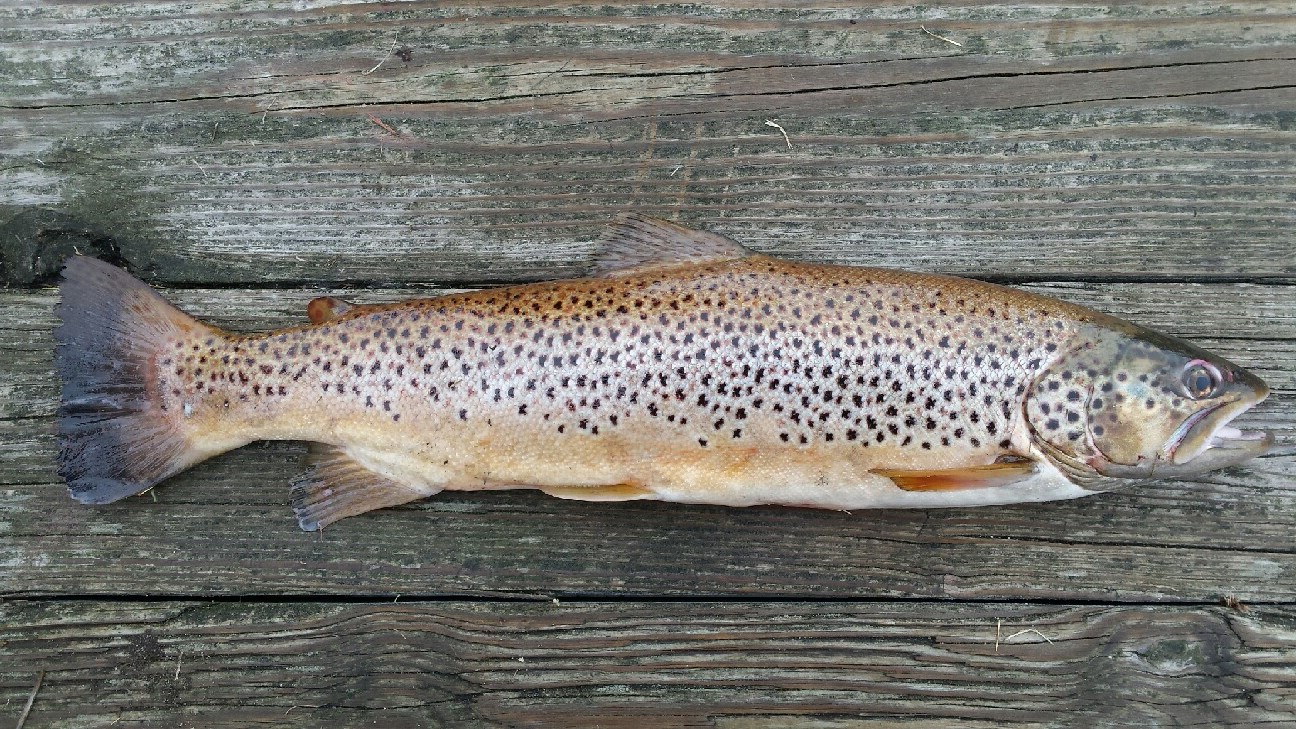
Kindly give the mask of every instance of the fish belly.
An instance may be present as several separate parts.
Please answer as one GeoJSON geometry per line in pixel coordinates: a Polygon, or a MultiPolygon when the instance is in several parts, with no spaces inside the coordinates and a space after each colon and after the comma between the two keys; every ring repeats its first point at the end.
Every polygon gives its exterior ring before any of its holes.
{"type": "MultiPolygon", "coordinates": [[[[1003,486],[932,491],[902,489],[888,476],[874,472],[880,466],[906,463],[903,453],[889,456],[880,449],[866,456],[848,450],[794,449],[772,445],[721,446],[707,450],[674,447],[646,437],[630,441],[615,437],[581,443],[559,441],[521,428],[464,429],[458,436],[418,440],[403,432],[374,439],[371,434],[344,436],[345,451],[359,462],[399,483],[408,484],[422,497],[447,489],[463,491],[534,488],[562,498],[595,501],[651,500],[732,506],[778,505],[838,509],[975,506],[1075,498],[1093,493],[1076,485],[1047,463],[1028,477],[1003,486]]],[[[957,460],[943,464],[956,473],[968,460],[957,460]]]]}

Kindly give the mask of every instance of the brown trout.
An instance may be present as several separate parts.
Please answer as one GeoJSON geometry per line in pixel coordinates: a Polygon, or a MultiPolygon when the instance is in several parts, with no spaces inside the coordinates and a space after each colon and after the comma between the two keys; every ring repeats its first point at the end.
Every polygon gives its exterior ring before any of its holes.
{"type": "Polygon", "coordinates": [[[986,505],[1074,498],[1140,481],[1193,474],[1239,463],[1268,449],[1272,434],[1237,430],[1228,423],[1266,397],[1269,389],[1256,375],[1190,344],[1082,307],[1001,286],[940,275],[782,261],[752,253],[728,238],[646,218],[628,216],[613,226],[593,276],[373,306],[319,298],[308,307],[312,325],[253,335],[227,333],[178,311],[140,281],[97,259],[71,258],[64,272],[55,364],[63,382],[59,427],[60,472],[77,500],[98,505],[136,494],[207,458],[262,438],[312,441],[308,470],[291,485],[290,500],[303,530],[315,530],[341,518],[454,490],[535,488],[561,498],[595,501],[650,499],[738,506],[774,504],[841,509],[986,505]]]}

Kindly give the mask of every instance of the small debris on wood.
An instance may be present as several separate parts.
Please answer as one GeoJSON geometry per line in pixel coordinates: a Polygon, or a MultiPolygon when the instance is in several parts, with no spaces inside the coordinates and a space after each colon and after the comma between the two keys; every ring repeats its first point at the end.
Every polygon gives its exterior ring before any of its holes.
{"type": "Polygon", "coordinates": [[[776,128],[780,131],[788,148],[791,149],[792,147],[789,136],[783,127],[778,123],[772,120],[767,120],[763,123],[767,126],[776,128]]]}
{"type": "Polygon", "coordinates": [[[1037,635],[1049,644],[1054,643],[1051,639],[1040,631],[1033,628],[1028,628],[1012,634],[1004,638],[1005,643],[1015,638],[1029,633],[1033,633],[1037,635]]]}
{"type": "Polygon", "coordinates": [[[546,74],[529,90],[529,93],[533,93],[549,80],[554,74],[560,73],[566,69],[573,60],[567,59],[562,65],[546,74]]]}
{"type": "Polygon", "coordinates": [[[938,34],[926,29],[924,25],[920,25],[921,30],[928,35],[950,44],[963,48],[963,44],[959,42],[938,34]]]}
{"type": "Polygon", "coordinates": [[[1228,595],[1223,598],[1223,602],[1225,606],[1237,612],[1242,613],[1248,612],[1251,609],[1237,597],[1233,595],[1228,595]]]}
{"type": "Polygon", "coordinates": [[[1007,643],[1015,638],[1031,633],[1037,635],[1049,644],[1053,643],[1052,639],[1047,636],[1037,629],[1033,628],[1029,628],[1021,630],[1001,638],[1002,628],[1002,619],[996,620],[995,647],[995,653],[999,655],[1000,643],[1007,643]]]}
{"type": "Polygon", "coordinates": [[[15,729],[22,729],[32,709],[37,696],[41,688],[45,674],[44,669],[37,674],[35,684],[23,709],[15,725],[15,729]]]}
{"type": "MultiPolygon", "coordinates": [[[[377,71],[397,50],[397,46],[399,38],[399,32],[393,39],[392,46],[380,61],[373,67],[367,71],[361,72],[360,75],[365,76],[369,75],[377,71]]],[[[408,60],[403,54],[402,57],[403,60],[408,60]]],[[[401,49],[405,51],[409,49],[401,49]]]]}
{"type": "Polygon", "coordinates": [[[374,123],[394,136],[402,136],[401,133],[389,125],[372,113],[366,113],[367,117],[374,123]]]}

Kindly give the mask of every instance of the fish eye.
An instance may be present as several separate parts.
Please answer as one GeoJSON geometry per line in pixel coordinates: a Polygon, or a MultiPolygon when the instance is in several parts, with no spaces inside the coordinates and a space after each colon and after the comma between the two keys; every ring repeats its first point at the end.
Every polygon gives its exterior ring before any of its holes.
{"type": "Polygon", "coordinates": [[[1182,376],[1182,381],[1187,394],[1194,399],[1202,399],[1212,396],[1219,384],[1219,376],[1215,370],[1201,361],[1196,361],[1189,364],[1185,369],[1182,376]]]}

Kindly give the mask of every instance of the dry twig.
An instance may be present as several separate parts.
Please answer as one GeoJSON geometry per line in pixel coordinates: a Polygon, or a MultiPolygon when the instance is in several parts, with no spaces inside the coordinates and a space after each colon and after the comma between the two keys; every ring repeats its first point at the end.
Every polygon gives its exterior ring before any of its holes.
{"type": "Polygon", "coordinates": [[[1051,645],[1053,642],[1050,638],[1037,629],[1032,628],[1028,628],[1012,634],[1004,638],[1004,642],[1008,642],[1014,638],[1030,633],[1034,633],[1051,645]]]}
{"type": "Polygon", "coordinates": [[[367,117],[374,123],[394,136],[401,136],[401,133],[383,121],[375,115],[371,113],[366,113],[367,117]]]}
{"type": "Polygon", "coordinates": [[[927,29],[923,25],[919,25],[921,30],[928,35],[959,47],[963,47],[963,44],[944,36],[935,33],[927,29]]]}
{"type": "Polygon", "coordinates": [[[377,71],[396,50],[399,38],[399,33],[397,33],[393,40],[392,46],[382,59],[373,67],[367,71],[361,72],[361,75],[369,75],[377,71]]]}
{"type": "Polygon", "coordinates": [[[45,674],[44,669],[38,673],[35,684],[23,709],[17,721],[15,729],[22,729],[32,709],[38,693],[42,685],[45,674]]]}
{"type": "Polygon", "coordinates": [[[791,149],[792,145],[789,137],[785,129],[775,121],[766,119],[764,123],[767,126],[777,128],[781,133],[788,148],[791,149]]]}
{"type": "Polygon", "coordinates": [[[1030,633],[1034,633],[1051,645],[1053,642],[1050,638],[1037,629],[1033,628],[1024,629],[1011,634],[1005,637],[1001,637],[1002,631],[1002,619],[998,619],[996,623],[995,641],[994,644],[996,654],[1000,654],[1000,643],[1006,643],[1017,637],[1030,633]]]}

